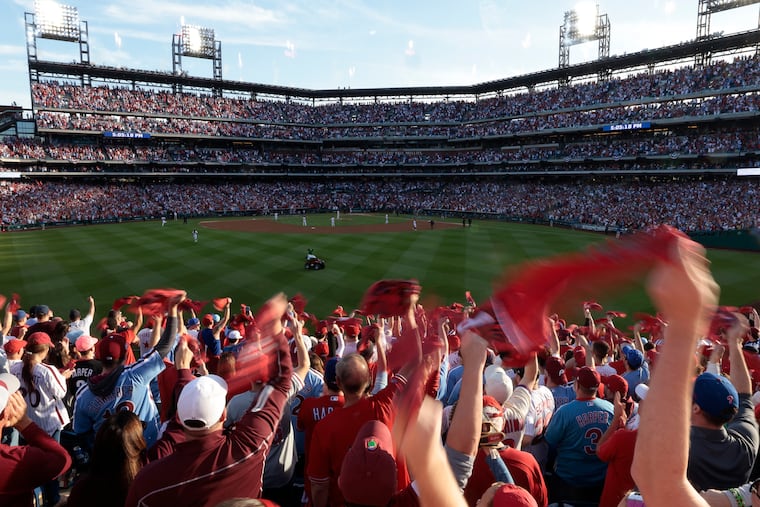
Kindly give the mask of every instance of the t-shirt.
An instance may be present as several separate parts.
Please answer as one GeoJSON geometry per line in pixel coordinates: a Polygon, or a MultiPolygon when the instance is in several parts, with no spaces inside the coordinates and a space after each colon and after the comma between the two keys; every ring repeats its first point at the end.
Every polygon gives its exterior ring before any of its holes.
{"type": "Polygon", "coordinates": [[[551,447],[556,450],[555,472],[563,481],[581,486],[590,486],[601,483],[604,479],[607,465],[596,456],[597,443],[609,426],[613,417],[613,407],[611,403],[598,398],[584,398],[575,400],[559,408],[555,413],[545,433],[545,438],[551,447]]]}
{"type": "MultiPolygon", "coordinates": [[[[534,457],[529,453],[508,447],[504,447],[498,452],[514,480],[515,484],[527,490],[536,500],[539,507],[546,507],[548,503],[548,495],[544,479],[539,466],[534,457]]],[[[464,490],[464,498],[470,506],[474,506],[486,490],[492,485],[495,480],[486,460],[486,450],[482,448],[477,453],[471,476],[464,490]]]]}
{"type": "Polygon", "coordinates": [[[599,507],[616,507],[626,493],[635,487],[631,474],[631,468],[634,454],[637,431],[631,431],[624,428],[616,431],[604,442],[597,449],[597,456],[608,465],[603,491],[600,500],[599,507]]]}
{"type": "Polygon", "coordinates": [[[753,404],[749,394],[739,393],[739,411],[732,420],[721,428],[716,430],[692,426],[690,434],[690,446],[687,478],[698,491],[706,489],[716,489],[720,490],[737,487],[748,482],[760,440],[757,423],[754,416],[753,404]]]}
{"type": "Polygon", "coordinates": [[[560,407],[568,403],[576,398],[575,390],[572,385],[567,384],[565,385],[557,386],[549,388],[553,395],[555,402],[555,411],[560,407]]]}
{"type": "Polygon", "coordinates": [[[67,381],[68,390],[64,399],[65,404],[70,414],[73,414],[75,398],[76,393],[86,384],[88,379],[93,376],[101,373],[103,369],[102,363],[96,359],[83,359],[76,362],[71,376],[67,381]]]}
{"type": "MultiPolygon", "coordinates": [[[[328,505],[338,507],[343,506],[343,498],[337,482],[344,457],[353,443],[357,434],[366,421],[377,420],[392,428],[395,412],[393,401],[395,395],[406,382],[396,377],[396,381],[391,382],[388,386],[373,396],[364,398],[353,405],[335,410],[316,425],[310,445],[307,475],[311,481],[329,482],[330,486],[328,505]]],[[[405,488],[409,483],[404,460],[402,460],[397,463],[399,478],[397,485],[398,490],[405,488]]]]}
{"type": "MultiPolygon", "coordinates": [[[[264,488],[276,488],[285,486],[289,482],[293,475],[297,461],[294,432],[291,417],[290,405],[286,402],[276,429],[266,457],[262,484],[264,488]]],[[[227,419],[224,427],[229,427],[241,419],[258,398],[259,392],[247,391],[232,398],[227,406],[227,419]]],[[[292,399],[299,390],[304,386],[299,376],[293,373],[291,385],[288,395],[288,400],[292,399]]]]}

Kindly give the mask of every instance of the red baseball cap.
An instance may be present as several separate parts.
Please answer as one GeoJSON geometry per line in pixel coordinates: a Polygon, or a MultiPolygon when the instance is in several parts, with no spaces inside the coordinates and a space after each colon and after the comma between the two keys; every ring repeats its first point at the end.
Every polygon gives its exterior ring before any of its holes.
{"type": "Polygon", "coordinates": [[[27,346],[27,341],[15,338],[5,343],[3,347],[7,355],[8,354],[13,354],[17,353],[21,350],[27,346]]]}
{"type": "Polygon", "coordinates": [[[32,347],[38,345],[46,345],[52,348],[54,345],[47,333],[40,331],[31,334],[27,339],[27,346],[32,347]]]}
{"type": "Polygon", "coordinates": [[[546,373],[554,384],[563,385],[567,384],[568,380],[565,371],[565,362],[562,358],[554,356],[550,356],[546,361],[545,367],[546,373]]]}
{"type": "Polygon", "coordinates": [[[621,394],[621,399],[627,398],[629,388],[628,383],[625,378],[619,375],[615,374],[615,375],[606,376],[602,379],[603,383],[608,387],[606,388],[610,390],[614,393],[617,392],[621,394]]]}
{"type": "Polygon", "coordinates": [[[97,342],[96,357],[102,361],[110,361],[119,362],[126,356],[127,343],[125,337],[121,334],[111,334],[97,342]]]}
{"type": "Polygon", "coordinates": [[[373,420],[364,424],[357,435],[355,440],[344,459],[338,479],[338,484],[345,500],[350,503],[368,506],[386,506],[395,492],[397,481],[397,469],[392,438],[390,431],[386,425],[379,421],[373,420]]]}
{"type": "Polygon", "coordinates": [[[576,382],[581,386],[587,389],[597,389],[601,382],[601,378],[599,374],[596,370],[591,368],[586,365],[578,370],[576,377],[576,382]]]}
{"type": "Polygon", "coordinates": [[[496,492],[493,499],[493,507],[539,507],[534,497],[526,490],[521,487],[514,484],[503,484],[496,492]]]}

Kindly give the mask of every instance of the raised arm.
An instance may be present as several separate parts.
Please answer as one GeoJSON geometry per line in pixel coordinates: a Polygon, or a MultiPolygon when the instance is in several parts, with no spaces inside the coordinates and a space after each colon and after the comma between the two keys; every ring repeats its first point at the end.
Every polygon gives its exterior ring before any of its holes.
{"type": "Polygon", "coordinates": [[[178,326],[177,322],[178,318],[178,312],[177,308],[180,302],[184,300],[187,294],[183,291],[178,295],[172,298],[169,302],[166,324],[159,340],[155,347],[156,350],[162,358],[166,357],[173,347],[177,332],[178,326]]]}
{"type": "Polygon", "coordinates": [[[725,337],[729,351],[729,356],[731,368],[729,377],[731,382],[739,394],[752,394],[752,383],[750,375],[742,349],[743,338],[748,331],[748,323],[746,318],[742,315],[736,314],[739,320],[725,332],[725,337]]]}
{"type": "Polygon", "coordinates": [[[482,420],[483,386],[483,370],[485,365],[487,342],[471,331],[466,331],[462,336],[460,349],[464,366],[460,395],[450,424],[446,443],[449,448],[469,456],[476,456],[481,433],[482,420]]]}
{"type": "Polygon", "coordinates": [[[633,477],[641,491],[648,507],[665,507],[686,505],[699,507],[708,505],[686,479],[686,472],[688,463],[690,418],[692,402],[693,353],[699,338],[706,330],[712,312],[717,304],[719,289],[710,272],[703,248],[689,239],[679,239],[672,248],[670,262],[662,262],[653,271],[646,287],[657,309],[667,316],[669,323],[664,334],[669,345],[664,347],[658,359],[658,366],[652,377],[646,401],[646,410],[642,411],[632,470],[633,477]]]}

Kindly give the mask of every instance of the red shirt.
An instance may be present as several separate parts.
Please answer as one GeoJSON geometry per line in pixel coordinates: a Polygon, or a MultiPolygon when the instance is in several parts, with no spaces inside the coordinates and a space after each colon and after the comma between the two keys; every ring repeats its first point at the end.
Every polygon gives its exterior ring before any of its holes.
{"type": "MultiPolygon", "coordinates": [[[[319,481],[329,481],[330,485],[328,505],[336,507],[343,506],[344,501],[337,482],[344,457],[353,443],[357,434],[365,422],[375,420],[382,422],[391,428],[395,417],[394,396],[403,386],[404,382],[392,382],[374,396],[364,398],[353,405],[337,409],[316,424],[308,452],[307,475],[310,480],[319,481]]],[[[400,492],[410,483],[404,461],[400,460],[397,464],[398,470],[398,480],[397,487],[400,492]]]]}
{"type": "Polygon", "coordinates": [[[608,464],[604,486],[600,501],[599,507],[616,507],[627,492],[636,486],[631,476],[631,469],[634,453],[637,430],[618,429],[607,440],[597,447],[597,456],[608,464]]]}
{"type": "MultiPolygon", "coordinates": [[[[548,503],[548,494],[544,479],[539,466],[535,458],[532,454],[509,447],[505,447],[498,451],[517,485],[527,490],[536,500],[538,507],[546,507],[548,503]]],[[[464,498],[470,506],[474,506],[483,494],[494,482],[495,478],[486,461],[486,451],[482,447],[477,453],[473,467],[472,474],[464,490],[464,498]]]]}
{"type": "Polygon", "coordinates": [[[33,493],[34,488],[58,476],[71,466],[71,458],[65,449],[38,426],[32,422],[20,433],[28,445],[12,446],[0,444],[0,505],[9,506],[31,507],[33,503],[33,493]]]}
{"type": "MultiPolygon", "coordinates": [[[[316,424],[336,409],[342,408],[345,400],[342,394],[336,395],[325,395],[315,398],[305,398],[299,407],[296,426],[297,430],[304,432],[304,447],[305,451],[304,462],[304,471],[308,466],[309,449],[312,435],[316,424]]],[[[310,503],[311,497],[311,486],[310,481],[306,480],[304,486],[306,495],[310,503]]]]}

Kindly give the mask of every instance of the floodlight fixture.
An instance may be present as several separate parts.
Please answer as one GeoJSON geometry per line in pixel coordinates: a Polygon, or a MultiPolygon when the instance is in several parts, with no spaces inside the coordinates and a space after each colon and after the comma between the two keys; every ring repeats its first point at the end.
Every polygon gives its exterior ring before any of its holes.
{"type": "Polygon", "coordinates": [[[77,8],[72,6],[61,4],[53,0],[35,0],[35,22],[36,36],[42,38],[73,42],[80,40],[80,25],[79,16],[77,8]]]}
{"type": "Polygon", "coordinates": [[[596,33],[598,14],[599,16],[599,6],[588,2],[584,2],[576,5],[574,11],[573,23],[571,26],[571,30],[581,37],[588,36],[592,36],[596,33]]]}
{"type": "Polygon", "coordinates": [[[181,52],[183,56],[210,59],[215,59],[215,38],[214,29],[201,27],[190,25],[183,25],[181,33],[182,42],[181,43],[181,52]]]}

